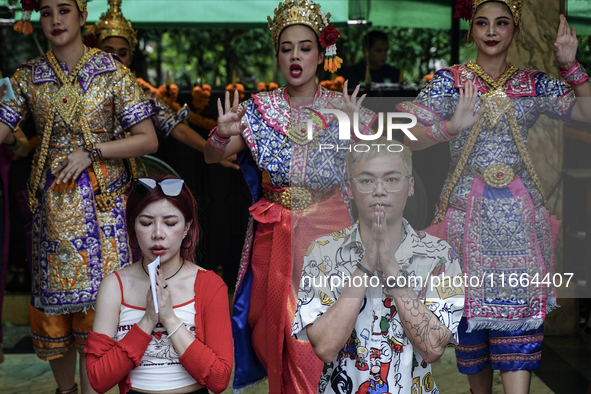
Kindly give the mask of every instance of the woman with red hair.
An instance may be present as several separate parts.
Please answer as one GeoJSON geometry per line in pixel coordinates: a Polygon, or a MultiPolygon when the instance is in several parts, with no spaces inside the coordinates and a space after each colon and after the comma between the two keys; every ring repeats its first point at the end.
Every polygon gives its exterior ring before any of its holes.
{"type": "Polygon", "coordinates": [[[131,244],[141,249],[144,258],[105,278],[100,286],[96,306],[96,318],[86,346],[88,375],[93,388],[102,394],[118,383],[121,393],[193,393],[222,392],[228,385],[232,368],[232,337],[230,324],[227,287],[218,275],[195,264],[195,251],[200,237],[194,198],[182,179],[167,176],[137,179],[128,200],[126,220],[131,244]],[[158,310],[156,314],[147,265],[159,256],[161,262],[157,270],[156,289],[158,310]]]}

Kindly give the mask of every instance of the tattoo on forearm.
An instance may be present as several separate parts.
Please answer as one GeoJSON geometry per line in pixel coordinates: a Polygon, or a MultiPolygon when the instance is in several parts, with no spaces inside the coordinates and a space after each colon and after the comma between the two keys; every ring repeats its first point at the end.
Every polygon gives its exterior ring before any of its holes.
{"type": "Polygon", "coordinates": [[[428,358],[435,353],[440,353],[442,348],[446,346],[450,338],[450,331],[439,320],[418,298],[412,289],[408,288],[395,289],[394,297],[398,306],[400,320],[409,339],[412,344],[424,358],[428,358]]]}

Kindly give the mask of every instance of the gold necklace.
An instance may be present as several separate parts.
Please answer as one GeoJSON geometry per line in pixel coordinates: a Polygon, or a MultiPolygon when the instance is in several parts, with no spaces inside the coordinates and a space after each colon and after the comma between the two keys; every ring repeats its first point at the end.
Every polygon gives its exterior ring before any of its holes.
{"type": "Polygon", "coordinates": [[[79,72],[92,56],[100,50],[92,49],[84,54],[77,64],[73,71],[67,77],[51,49],[46,54],[46,58],[52,69],[58,78],[61,85],[60,89],[53,101],[42,136],[42,140],[38,156],[32,168],[32,172],[28,186],[29,202],[30,210],[34,213],[38,205],[38,201],[36,195],[48,154],[49,145],[55,117],[57,111],[63,118],[71,127],[71,123],[79,107],[80,99],[74,83],[79,72]]]}
{"type": "Polygon", "coordinates": [[[56,58],[52,49],[48,52],[46,57],[50,65],[58,78],[61,85],[60,89],[53,98],[53,103],[57,111],[69,127],[73,129],[75,118],[82,100],[77,90],[76,81],[76,77],[82,68],[94,54],[98,52],[96,48],[89,51],[85,49],[85,53],[78,62],[73,71],[67,76],[56,58]]]}
{"type": "MultiPolygon", "coordinates": [[[[291,141],[298,145],[304,146],[309,144],[310,142],[314,141],[314,146],[317,145],[316,139],[318,136],[318,131],[314,128],[313,132],[313,136],[312,140],[308,140],[307,126],[307,122],[299,122],[300,116],[299,109],[295,109],[295,116],[296,120],[294,123],[294,109],[291,105],[291,102],[289,102],[290,107],[289,122],[288,128],[285,132],[285,136],[291,141]]],[[[312,109],[316,100],[316,93],[313,99],[311,107],[312,109]]],[[[307,107],[301,107],[304,109],[307,107]]]]}
{"type": "MultiPolygon", "coordinates": [[[[316,142],[316,138],[318,135],[318,131],[314,129],[312,141],[308,139],[307,126],[307,122],[298,122],[294,126],[294,119],[293,108],[290,107],[290,117],[288,129],[286,130],[285,134],[287,138],[298,145],[304,146],[308,144],[313,141],[316,142]]],[[[299,110],[296,110],[295,118],[299,120],[300,116],[299,114],[299,110]]]]}
{"type": "Polygon", "coordinates": [[[471,61],[466,64],[466,67],[475,72],[478,76],[484,80],[489,87],[489,91],[484,95],[480,97],[483,103],[485,110],[484,116],[486,119],[491,132],[496,124],[502,119],[504,115],[510,111],[513,107],[513,102],[507,95],[504,89],[504,86],[508,81],[519,69],[516,67],[511,65],[498,80],[495,80],[487,73],[475,62],[471,61]]]}
{"type": "MultiPolygon", "coordinates": [[[[498,95],[499,89],[504,94],[509,105],[504,111],[513,111],[507,114],[508,122],[514,141],[528,173],[542,197],[544,206],[546,205],[546,200],[544,191],[539,176],[538,176],[522,136],[521,131],[517,122],[516,114],[513,102],[504,91],[504,86],[509,79],[518,71],[518,68],[511,66],[498,81],[493,80],[484,70],[474,62],[469,62],[466,66],[478,74],[478,75],[495,90],[480,98],[485,97],[491,93],[497,94],[488,97],[505,99],[498,95]]],[[[437,224],[444,221],[448,207],[451,194],[462,174],[469,157],[475,145],[478,136],[484,128],[484,116],[482,116],[472,128],[460,157],[451,177],[447,187],[444,192],[440,207],[437,207],[433,224],[437,224]]],[[[502,112],[501,118],[506,113],[502,112]]],[[[490,126],[490,118],[487,119],[490,126]]]]}
{"type": "MultiPolygon", "coordinates": [[[[80,115],[78,111],[82,97],[78,94],[76,86],[76,76],[82,68],[99,50],[95,48],[91,49],[87,52],[85,46],[85,53],[76,66],[74,71],[70,76],[66,76],[63,70],[53,55],[52,50],[49,56],[49,61],[56,74],[62,83],[62,87],[58,93],[58,100],[61,98],[60,93],[68,84],[71,87],[68,93],[75,102],[70,103],[70,96],[63,97],[61,103],[70,107],[66,107],[67,113],[72,113],[72,121],[78,122],[83,133],[85,150],[93,150],[95,142],[92,133],[90,129],[87,117],[83,116],[75,116],[80,115]]],[[[95,200],[98,206],[99,210],[105,212],[112,208],[118,197],[122,195],[127,188],[127,184],[113,191],[107,192],[106,175],[102,170],[100,161],[93,161],[92,166],[99,186],[100,194],[95,195],[95,200]]],[[[57,107],[58,113],[60,110],[59,105],[57,107]]]]}

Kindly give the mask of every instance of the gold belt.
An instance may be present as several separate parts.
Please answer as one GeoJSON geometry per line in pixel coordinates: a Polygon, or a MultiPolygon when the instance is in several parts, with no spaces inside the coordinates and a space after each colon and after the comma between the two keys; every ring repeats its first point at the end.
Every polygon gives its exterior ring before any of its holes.
{"type": "Polygon", "coordinates": [[[467,164],[462,172],[462,176],[477,178],[483,178],[485,182],[491,187],[498,188],[506,186],[510,184],[515,174],[520,174],[527,170],[522,163],[512,167],[501,163],[496,163],[485,168],[467,164]]]}
{"type": "Polygon", "coordinates": [[[331,191],[317,191],[311,190],[301,187],[289,187],[282,191],[268,190],[270,189],[263,188],[263,197],[270,202],[278,203],[290,210],[302,210],[308,207],[312,203],[322,200],[330,195],[331,191]]]}

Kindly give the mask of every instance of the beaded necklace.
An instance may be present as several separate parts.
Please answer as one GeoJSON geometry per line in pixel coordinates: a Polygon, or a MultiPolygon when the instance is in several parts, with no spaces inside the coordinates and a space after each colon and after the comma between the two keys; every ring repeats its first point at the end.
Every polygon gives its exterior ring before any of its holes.
{"type": "MultiPolygon", "coordinates": [[[[76,78],[83,66],[100,50],[95,48],[88,50],[85,46],[85,52],[70,75],[66,75],[51,49],[46,54],[46,59],[59,80],[60,88],[52,101],[51,111],[44,129],[39,157],[33,167],[32,182],[28,184],[29,204],[30,210],[34,213],[38,205],[36,195],[47,157],[49,144],[55,116],[59,113],[69,128],[73,130],[78,122],[82,130],[85,149],[90,150],[94,149],[94,142],[87,118],[81,110],[82,97],[78,92],[76,84],[76,78]]],[[[107,192],[106,177],[101,168],[101,162],[97,160],[92,162],[93,169],[99,186],[100,194],[95,196],[95,200],[100,210],[104,212],[112,208],[118,197],[124,193],[128,185],[124,185],[116,190],[107,192]]]]}
{"type": "Polygon", "coordinates": [[[469,62],[465,65],[486,82],[489,87],[489,92],[481,97],[485,111],[472,128],[469,135],[464,148],[451,177],[442,199],[441,206],[437,207],[433,224],[441,223],[445,218],[451,194],[462,174],[480,132],[485,129],[485,121],[490,129],[495,125],[506,115],[513,139],[523,162],[530,177],[543,198],[544,205],[546,205],[546,200],[543,189],[528,152],[527,147],[522,137],[518,123],[513,100],[507,96],[504,86],[508,81],[519,69],[511,65],[504,74],[496,81],[475,62],[469,62]]]}
{"type": "MultiPolygon", "coordinates": [[[[56,114],[59,113],[70,128],[73,128],[73,122],[80,106],[81,97],[78,93],[75,84],[76,78],[82,67],[100,50],[94,49],[87,51],[85,46],[85,53],[78,62],[73,71],[67,76],[55,57],[53,50],[49,50],[46,54],[46,58],[60,82],[61,86],[59,90],[52,101],[49,116],[45,125],[40,149],[40,153],[33,167],[31,178],[31,182],[28,183],[29,207],[34,213],[38,205],[38,201],[36,195],[48,154],[49,144],[50,139],[56,114]]],[[[81,118],[86,119],[83,115],[81,118]]]]}
{"type": "Polygon", "coordinates": [[[481,97],[485,111],[485,115],[484,116],[487,120],[488,125],[492,132],[493,128],[513,107],[513,102],[507,95],[504,89],[504,86],[508,81],[519,69],[512,64],[499,79],[495,80],[476,63],[471,61],[466,64],[466,67],[475,72],[480,78],[484,80],[489,87],[489,89],[487,93],[481,97]]]}
{"type": "MultiPolygon", "coordinates": [[[[167,280],[168,280],[172,278],[178,274],[183,267],[184,265],[184,260],[183,260],[180,266],[176,272],[172,275],[167,278],[164,279],[167,280]]],[[[144,259],[142,258],[141,264],[143,269],[147,276],[148,275],[149,277],[149,274],[144,265],[144,259]]]]}

